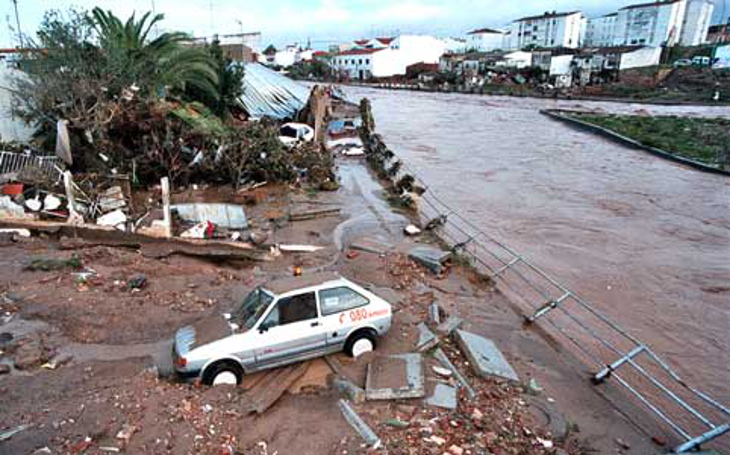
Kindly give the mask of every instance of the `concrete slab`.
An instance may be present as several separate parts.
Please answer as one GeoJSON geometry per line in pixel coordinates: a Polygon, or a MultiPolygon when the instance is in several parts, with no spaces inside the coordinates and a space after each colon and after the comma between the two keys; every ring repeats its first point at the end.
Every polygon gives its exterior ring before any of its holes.
{"type": "Polygon", "coordinates": [[[383,255],[394,248],[392,244],[368,237],[355,240],[351,243],[350,248],[354,250],[358,250],[378,255],[383,255]]]}
{"type": "Polygon", "coordinates": [[[368,366],[366,381],[365,394],[367,400],[383,400],[413,398],[420,398],[425,396],[425,380],[421,355],[416,353],[376,357],[368,366]]]}
{"type": "Polygon", "coordinates": [[[439,306],[437,302],[433,302],[429,308],[429,315],[430,319],[433,324],[438,325],[441,323],[440,312],[439,306]]]}
{"type": "Polygon", "coordinates": [[[428,351],[434,347],[439,343],[438,337],[430,330],[426,324],[422,322],[417,327],[419,335],[416,344],[416,352],[424,352],[428,351]]]}
{"type": "Polygon", "coordinates": [[[444,263],[451,258],[451,252],[445,251],[429,246],[419,246],[412,248],[409,252],[409,257],[430,270],[433,273],[437,275],[442,274],[444,263]]]}
{"type": "Polygon", "coordinates": [[[457,388],[444,384],[439,383],[435,385],[434,391],[432,396],[428,397],[425,401],[428,405],[452,410],[456,409],[458,403],[457,394],[457,388]]]}
{"type": "Polygon", "coordinates": [[[438,333],[444,336],[449,336],[452,332],[460,327],[463,321],[462,319],[456,316],[450,316],[447,320],[440,324],[436,329],[438,333]]]}
{"type": "Polygon", "coordinates": [[[457,340],[462,350],[470,362],[476,374],[485,377],[495,376],[515,381],[519,381],[519,377],[515,371],[498,348],[493,341],[463,330],[456,330],[456,336],[457,340]]]}
{"type": "Polygon", "coordinates": [[[363,439],[368,445],[375,449],[379,448],[381,444],[381,440],[375,433],[355,411],[352,407],[346,400],[340,399],[338,404],[345,419],[351,426],[363,439]]]}

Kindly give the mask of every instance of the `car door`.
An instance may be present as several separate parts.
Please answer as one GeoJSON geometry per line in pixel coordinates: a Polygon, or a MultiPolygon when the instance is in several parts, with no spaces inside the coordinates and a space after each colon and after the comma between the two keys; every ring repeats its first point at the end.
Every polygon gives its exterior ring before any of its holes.
{"type": "Polygon", "coordinates": [[[261,366],[274,363],[287,363],[316,355],[325,348],[325,335],[321,329],[315,293],[312,291],[281,298],[274,304],[258,327],[256,347],[256,362],[261,366]]]}
{"type": "Polygon", "coordinates": [[[340,286],[332,288],[323,289],[318,292],[321,314],[321,323],[326,336],[326,341],[328,348],[341,347],[343,346],[349,333],[367,319],[367,307],[370,302],[367,298],[348,286],[340,286]]]}

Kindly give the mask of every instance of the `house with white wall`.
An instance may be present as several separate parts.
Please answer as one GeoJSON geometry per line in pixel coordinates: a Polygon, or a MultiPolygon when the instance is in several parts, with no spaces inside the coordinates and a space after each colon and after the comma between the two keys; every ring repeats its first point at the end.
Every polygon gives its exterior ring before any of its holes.
{"type": "Polygon", "coordinates": [[[487,28],[481,28],[483,29],[474,30],[466,34],[466,46],[468,50],[482,51],[485,52],[503,49],[505,44],[505,32],[499,30],[487,28]]]}
{"type": "Polygon", "coordinates": [[[680,39],[680,44],[687,46],[693,46],[703,44],[708,41],[708,37],[710,24],[714,10],[714,6],[712,2],[705,0],[688,0],[688,4],[686,10],[685,18],[680,39]]]}
{"type": "Polygon", "coordinates": [[[541,15],[524,17],[511,23],[509,27],[509,36],[507,40],[510,49],[523,49],[529,46],[544,48],[564,47],[569,48],[576,48],[580,46],[585,24],[585,19],[580,11],[558,13],[553,11],[541,15]]]}
{"type": "Polygon", "coordinates": [[[377,38],[373,40],[362,40],[355,43],[357,47],[334,55],[331,63],[334,73],[353,79],[366,80],[374,77],[378,78],[406,74],[406,67],[418,63],[439,63],[439,59],[446,52],[446,43],[438,38],[422,35],[402,35],[395,38],[377,38]]]}

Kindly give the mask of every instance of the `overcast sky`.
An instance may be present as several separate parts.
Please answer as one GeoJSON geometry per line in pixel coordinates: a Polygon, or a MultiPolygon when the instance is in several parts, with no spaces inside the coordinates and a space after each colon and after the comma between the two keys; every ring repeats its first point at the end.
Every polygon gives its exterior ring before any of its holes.
{"type": "MultiPolygon", "coordinates": [[[[612,12],[619,8],[643,0],[523,0],[517,1],[491,0],[272,0],[267,1],[255,0],[17,0],[22,31],[28,35],[35,31],[46,10],[67,8],[73,5],[87,10],[99,5],[124,18],[135,11],[145,12],[153,9],[165,15],[164,28],[186,31],[197,36],[256,31],[262,32],[264,45],[272,42],[277,45],[293,42],[306,43],[309,38],[315,47],[322,48],[331,42],[351,40],[360,37],[379,36],[400,33],[428,33],[441,36],[459,36],[472,29],[482,27],[499,27],[521,16],[543,13],[548,10],[567,11],[580,9],[589,17],[612,12]]],[[[3,47],[15,46],[15,18],[12,0],[1,0],[3,13],[0,31],[3,47]]],[[[714,22],[720,21],[725,0],[715,0],[714,22]]]]}

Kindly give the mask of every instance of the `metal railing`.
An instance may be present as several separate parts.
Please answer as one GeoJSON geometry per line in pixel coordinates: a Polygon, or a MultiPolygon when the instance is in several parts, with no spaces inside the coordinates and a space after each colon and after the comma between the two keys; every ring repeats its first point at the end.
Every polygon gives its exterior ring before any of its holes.
{"type": "Polygon", "coordinates": [[[411,174],[426,191],[418,200],[419,215],[425,223],[441,218],[442,222],[434,223],[437,235],[455,251],[468,258],[477,271],[491,278],[499,288],[520,306],[530,308],[525,317],[527,323],[545,322],[568,340],[581,358],[595,369],[590,379],[596,386],[612,378],[685,441],[675,448],[676,453],[688,452],[730,431],[730,411],[728,407],[688,384],[648,346],[632,335],[592,305],[517,252],[463,217],[439,198],[417,174],[403,164],[402,171],[411,174]]]}
{"type": "Polygon", "coordinates": [[[59,166],[61,162],[59,158],[55,156],[40,156],[23,153],[10,152],[6,151],[0,151],[0,175],[4,174],[15,173],[27,168],[37,169],[46,174],[60,179],[61,173],[59,166]]]}

